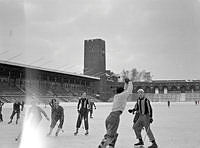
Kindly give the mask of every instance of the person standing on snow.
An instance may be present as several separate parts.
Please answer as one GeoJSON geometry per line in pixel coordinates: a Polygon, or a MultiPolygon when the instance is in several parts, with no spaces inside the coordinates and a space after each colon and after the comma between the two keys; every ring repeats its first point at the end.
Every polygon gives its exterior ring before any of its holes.
{"type": "Polygon", "coordinates": [[[144,90],[143,89],[139,89],[137,92],[138,94],[138,98],[134,108],[131,110],[129,110],[130,113],[134,113],[136,111],[138,113],[137,122],[136,120],[133,126],[134,132],[135,130],[136,138],[140,141],[137,143],[133,145],[136,147],[143,146],[144,144],[143,140],[142,139],[141,132],[144,126],[149,138],[152,143],[152,145],[147,148],[156,148],[158,147],[153,134],[150,128],[150,124],[153,122],[153,118],[152,109],[149,99],[146,98],[144,94],[144,90]]]}
{"type": "Polygon", "coordinates": [[[57,122],[59,121],[58,129],[57,130],[55,134],[55,136],[58,136],[59,132],[62,131],[62,127],[64,122],[64,111],[63,107],[60,106],[58,101],[57,99],[54,103],[55,107],[54,105],[54,109],[52,113],[52,117],[51,117],[52,119],[49,132],[47,135],[48,136],[50,136],[57,122]]]}
{"type": "Polygon", "coordinates": [[[85,131],[86,129],[85,135],[88,135],[89,134],[88,129],[89,129],[88,120],[89,103],[89,102],[87,98],[86,93],[84,92],[78,102],[77,110],[78,112],[78,117],[76,125],[76,130],[74,134],[75,135],[79,134],[78,133],[78,131],[81,125],[82,119],[84,119],[85,131]]]}
{"type": "Polygon", "coordinates": [[[106,119],[105,124],[107,133],[105,134],[103,139],[98,147],[99,148],[106,148],[106,146],[109,146],[109,148],[114,148],[115,146],[116,141],[118,136],[117,130],[119,125],[120,119],[120,117],[124,110],[126,106],[128,97],[132,94],[133,86],[132,81],[128,81],[130,80],[127,77],[125,80],[124,88],[122,87],[118,87],[116,91],[118,93],[114,96],[112,110],[111,112],[106,119]]]}

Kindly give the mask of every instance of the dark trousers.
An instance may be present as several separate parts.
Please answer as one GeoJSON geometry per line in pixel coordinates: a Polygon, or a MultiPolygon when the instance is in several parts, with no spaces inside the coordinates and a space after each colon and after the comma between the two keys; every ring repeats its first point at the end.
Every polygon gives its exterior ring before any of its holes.
{"type": "Polygon", "coordinates": [[[119,124],[120,120],[120,116],[122,112],[120,111],[114,111],[116,112],[111,112],[107,118],[106,119],[105,124],[107,133],[106,133],[105,137],[115,137],[116,133],[117,135],[117,131],[119,124]]]}
{"type": "Polygon", "coordinates": [[[13,120],[13,118],[15,115],[16,113],[17,115],[17,121],[20,117],[20,111],[13,110],[12,115],[11,113],[10,119],[13,120]]]}
{"type": "Polygon", "coordinates": [[[145,129],[149,138],[150,141],[154,141],[155,139],[153,134],[150,128],[150,119],[149,115],[144,115],[140,114],[138,120],[134,123],[133,128],[135,132],[137,139],[142,139],[141,132],[143,127],[145,127],[145,129]]]}
{"type": "Polygon", "coordinates": [[[53,119],[52,119],[50,127],[53,128],[54,128],[57,122],[59,121],[58,129],[59,128],[61,128],[62,129],[64,121],[64,117],[57,118],[57,117],[53,119]]]}
{"type": "Polygon", "coordinates": [[[89,110],[90,116],[91,117],[92,117],[93,111],[93,109],[91,109],[89,110]]]}
{"type": "Polygon", "coordinates": [[[80,112],[78,116],[76,127],[76,128],[80,128],[82,120],[83,118],[84,120],[85,130],[88,130],[89,129],[88,122],[88,112],[86,111],[84,112],[80,112]]]}
{"type": "Polygon", "coordinates": [[[0,121],[3,121],[2,113],[0,111],[0,121]]]}

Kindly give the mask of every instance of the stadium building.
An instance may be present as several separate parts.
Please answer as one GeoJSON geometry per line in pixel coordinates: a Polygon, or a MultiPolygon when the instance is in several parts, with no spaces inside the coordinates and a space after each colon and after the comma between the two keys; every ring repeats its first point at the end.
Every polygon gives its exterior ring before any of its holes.
{"type": "MultiPolygon", "coordinates": [[[[102,101],[107,101],[111,99],[115,93],[116,87],[123,86],[123,82],[118,82],[118,76],[112,74],[110,70],[106,70],[106,57],[105,41],[101,39],[95,39],[91,40],[84,40],[84,75],[72,73],[64,71],[59,71],[54,69],[50,69],[28,65],[16,63],[8,61],[0,61],[0,96],[3,101],[8,102],[13,102],[17,98],[23,98],[28,95],[29,96],[35,96],[39,98],[42,102],[46,102],[51,97],[57,96],[61,101],[77,101],[77,99],[84,91],[93,98],[96,98],[102,101]]],[[[145,94],[153,100],[151,101],[192,101],[200,99],[200,80],[156,80],[158,81],[136,82],[133,83],[134,88],[132,97],[129,98],[129,102],[135,100],[137,96],[136,93],[139,88],[143,88],[147,94],[145,94]]]]}

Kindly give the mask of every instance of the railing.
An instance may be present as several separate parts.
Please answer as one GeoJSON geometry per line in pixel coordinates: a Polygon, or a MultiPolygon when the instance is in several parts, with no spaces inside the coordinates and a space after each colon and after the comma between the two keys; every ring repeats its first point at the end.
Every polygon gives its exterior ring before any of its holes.
{"type": "MultiPolygon", "coordinates": [[[[189,101],[200,100],[200,93],[198,92],[195,92],[191,93],[175,93],[161,94],[157,94],[147,93],[144,95],[152,101],[155,102],[159,102],[174,101],[174,102],[189,101]]],[[[131,99],[128,100],[132,101],[136,101],[137,97],[138,97],[136,93],[134,93],[131,98],[131,99]]]]}

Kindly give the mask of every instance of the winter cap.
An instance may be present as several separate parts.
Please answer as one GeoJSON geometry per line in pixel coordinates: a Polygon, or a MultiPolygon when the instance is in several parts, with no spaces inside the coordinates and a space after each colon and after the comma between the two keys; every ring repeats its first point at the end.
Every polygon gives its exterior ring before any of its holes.
{"type": "Polygon", "coordinates": [[[81,97],[84,98],[86,98],[86,92],[84,92],[81,97]]]}
{"type": "Polygon", "coordinates": [[[138,89],[137,93],[144,93],[144,90],[142,89],[138,89]]]}

